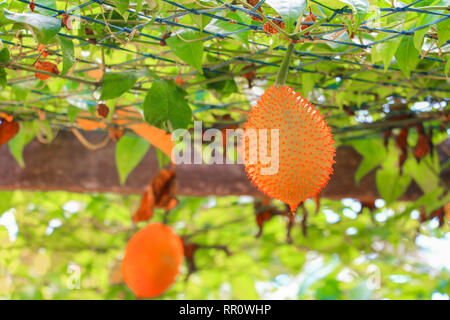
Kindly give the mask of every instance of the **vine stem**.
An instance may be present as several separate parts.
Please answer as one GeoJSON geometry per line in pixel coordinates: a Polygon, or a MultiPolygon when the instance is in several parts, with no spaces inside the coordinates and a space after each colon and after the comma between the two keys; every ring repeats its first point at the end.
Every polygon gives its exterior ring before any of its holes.
{"type": "Polygon", "coordinates": [[[289,71],[289,67],[291,59],[292,54],[295,44],[294,42],[290,42],[280,67],[279,71],[277,75],[276,81],[275,83],[279,85],[284,85],[286,82],[287,76],[289,71]]]}

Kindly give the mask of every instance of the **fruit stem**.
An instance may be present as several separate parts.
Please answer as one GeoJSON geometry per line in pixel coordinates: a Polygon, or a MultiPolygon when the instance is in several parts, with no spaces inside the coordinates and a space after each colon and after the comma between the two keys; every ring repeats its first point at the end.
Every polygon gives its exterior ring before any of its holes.
{"type": "Polygon", "coordinates": [[[277,75],[276,84],[283,85],[287,82],[286,81],[289,69],[290,62],[293,50],[295,44],[294,42],[290,42],[282,62],[279,71],[277,75]]]}

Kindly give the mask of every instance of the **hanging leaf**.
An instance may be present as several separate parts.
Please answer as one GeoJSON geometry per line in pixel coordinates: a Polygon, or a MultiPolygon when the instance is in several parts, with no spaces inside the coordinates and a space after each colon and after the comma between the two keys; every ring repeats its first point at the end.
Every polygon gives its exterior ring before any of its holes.
{"type": "MultiPolygon", "coordinates": [[[[372,62],[375,63],[382,60],[384,67],[384,71],[387,70],[399,46],[402,39],[401,37],[398,37],[379,43],[373,47],[372,52],[372,62]]],[[[380,41],[392,35],[378,34],[374,41],[380,41]]]]}
{"type": "Polygon", "coordinates": [[[16,136],[11,140],[9,142],[9,150],[16,160],[20,167],[25,167],[23,156],[23,150],[25,146],[33,140],[37,133],[39,129],[38,123],[35,121],[31,122],[22,122],[21,125],[20,130],[16,136]]]}
{"type": "Polygon", "coordinates": [[[119,4],[117,6],[117,10],[122,14],[124,14],[129,8],[129,1],[131,0],[119,0],[119,4]]]}
{"type": "Polygon", "coordinates": [[[424,193],[428,193],[439,187],[439,176],[429,165],[426,160],[419,163],[414,159],[410,159],[406,160],[404,166],[405,175],[412,177],[415,181],[420,187],[424,193]]]}
{"type": "Polygon", "coordinates": [[[111,99],[116,98],[120,96],[132,88],[136,82],[138,78],[138,74],[134,71],[127,71],[123,72],[118,72],[114,73],[112,72],[108,72],[104,75],[103,80],[102,87],[102,91],[100,99],[104,100],[107,99],[111,99]]]}
{"type": "Polygon", "coordinates": [[[286,27],[286,31],[289,33],[293,31],[295,27],[294,23],[295,24],[306,8],[307,4],[307,0],[267,0],[266,3],[270,6],[281,16],[286,27]]]}
{"type": "Polygon", "coordinates": [[[386,201],[386,205],[390,205],[398,198],[405,193],[408,187],[411,182],[410,176],[406,175],[400,175],[398,168],[384,168],[376,171],[376,183],[378,191],[381,197],[386,201]]]}
{"type": "Polygon", "coordinates": [[[400,68],[408,79],[412,70],[414,70],[419,61],[419,53],[414,45],[414,38],[408,35],[402,36],[402,38],[398,48],[395,54],[395,57],[400,68]]]}
{"type": "Polygon", "coordinates": [[[0,50],[0,62],[4,62],[4,63],[9,61],[10,59],[10,53],[8,49],[9,48],[4,47],[4,48],[0,50]]]}
{"type": "Polygon", "coordinates": [[[368,139],[366,140],[357,140],[352,142],[351,144],[355,149],[359,153],[363,156],[363,158],[355,174],[355,181],[357,185],[363,177],[383,162],[386,157],[386,152],[382,144],[379,140],[373,139],[368,139]]]}
{"type": "Polygon", "coordinates": [[[191,30],[187,30],[182,32],[178,35],[173,35],[165,41],[173,51],[176,56],[202,73],[203,47],[203,40],[194,40],[201,38],[202,35],[191,30]]]}
{"type": "Polygon", "coordinates": [[[117,142],[116,147],[115,154],[116,166],[118,171],[120,183],[124,185],[128,176],[131,172],[141,161],[149,149],[150,145],[146,140],[136,137],[125,135],[117,142]]]}
{"type": "Polygon", "coordinates": [[[64,74],[68,72],[73,65],[75,59],[74,54],[74,45],[72,40],[63,37],[58,35],[58,40],[60,44],[61,49],[63,58],[63,68],[61,73],[64,74]]]}
{"type": "Polygon", "coordinates": [[[186,93],[183,89],[176,85],[173,80],[157,80],[153,82],[144,102],[144,116],[146,121],[155,126],[160,127],[165,121],[169,121],[173,129],[186,128],[191,120],[192,112],[185,98],[186,93]]]}
{"type": "Polygon", "coordinates": [[[51,17],[35,13],[15,13],[4,9],[4,17],[9,20],[14,22],[23,24],[28,27],[30,27],[33,33],[36,37],[38,42],[43,44],[47,44],[51,38],[52,38],[60,31],[61,27],[61,20],[51,17]]]}
{"type": "Polygon", "coordinates": [[[0,85],[2,88],[6,88],[7,84],[7,74],[4,68],[2,67],[0,67],[0,85]]]}
{"type": "Polygon", "coordinates": [[[438,44],[441,48],[449,39],[450,41],[450,18],[447,18],[447,19],[438,23],[437,24],[438,44]]]}
{"type": "MultiPolygon", "coordinates": [[[[429,26],[418,30],[414,32],[414,43],[415,47],[418,51],[422,51],[422,47],[425,37],[425,35],[429,30],[431,26],[429,26]]],[[[419,14],[420,18],[418,20],[416,24],[416,28],[419,27],[429,24],[439,19],[441,17],[440,16],[429,14],[419,14]]]]}

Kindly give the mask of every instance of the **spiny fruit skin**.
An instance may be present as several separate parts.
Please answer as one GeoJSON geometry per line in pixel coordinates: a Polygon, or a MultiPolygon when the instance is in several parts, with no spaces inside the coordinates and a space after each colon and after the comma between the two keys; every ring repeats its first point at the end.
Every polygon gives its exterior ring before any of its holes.
{"type": "Polygon", "coordinates": [[[152,223],[137,232],[129,241],[126,247],[125,254],[122,264],[122,274],[125,282],[138,298],[152,298],[160,295],[169,288],[174,281],[179,272],[180,265],[182,264],[184,255],[182,240],[170,227],[159,223],[152,223]]]}
{"type": "MultiPolygon", "coordinates": [[[[257,104],[250,112],[247,121],[244,125],[245,133],[250,129],[273,129],[279,129],[279,165],[278,170],[274,175],[261,175],[261,169],[270,165],[262,164],[259,157],[260,149],[263,149],[264,154],[271,154],[271,137],[269,132],[266,146],[257,143],[257,161],[250,161],[249,154],[249,143],[245,143],[245,135],[241,141],[241,152],[245,151],[242,157],[247,173],[252,182],[263,192],[273,198],[281,200],[289,205],[292,212],[296,211],[298,205],[303,201],[314,196],[327,184],[332,173],[335,153],[334,142],[331,131],[323,117],[316,108],[298,93],[294,92],[292,88],[275,84],[266,90],[257,104]]],[[[273,152],[277,152],[276,148],[273,152]]]]}

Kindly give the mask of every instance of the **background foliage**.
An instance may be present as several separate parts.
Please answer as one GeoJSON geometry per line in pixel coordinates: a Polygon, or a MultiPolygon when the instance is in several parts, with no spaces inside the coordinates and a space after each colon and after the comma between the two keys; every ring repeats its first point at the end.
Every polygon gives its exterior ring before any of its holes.
{"type": "MultiPolygon", "coordinates": [[[[177,281],[160,299],[242,299],[265,298],[338,299],[426,299],[449,296],[450,283],[448,247],[448,225],[439,228],[437,218],[420,225],[418,211],[409,203],[398,202],[388,207],[380,200],[373,212],[351,198],[340,201],[322,200],[320,213],[315,214],[315,201],[306,201],[309,218],[307,237],[301,235],[301,216],[297,215],[292,233],[294,244],[286,243],[286,219],[278,215],[265,223],[262,237],[254,238],[258,231],[251,197],[193,198],[181,197],[179,206],[168,215],[168,222],[182,236],[190,235],[190,241],[207,246],[226,246],[230,252],[229,257],[221,248],[199,249],[194,253],[198,270],[185,281],[187,270],[186,263],[177,281]],[[440,244],[438,238],[447,239],[440,244]],[[418,251],[417,244],[424,247],[418,251]]],[[[123,283],[117,269],[127,240],[138,228],[146,224],[142,222],[136,227],[131,224],[130,209],[137,208],[139,201],[138,196],[121,196],[110,194],[85,195],[62,192],[37,193],[17,192],[1,192],[2,210],[13,208],[4,213],[0,221],[9,227],[0,226],[0,297],[10,299],[134,299],[134,295],[123,283]],[[69,290],[67,284],[72,275],[70,266],[73,262],[81,267],[81,289],[69,290]]],[[[157,209],[152,221],[163,221],[163,210],[157,209]]]]}

